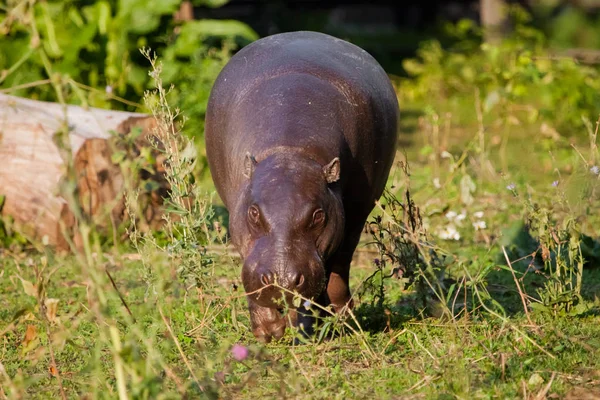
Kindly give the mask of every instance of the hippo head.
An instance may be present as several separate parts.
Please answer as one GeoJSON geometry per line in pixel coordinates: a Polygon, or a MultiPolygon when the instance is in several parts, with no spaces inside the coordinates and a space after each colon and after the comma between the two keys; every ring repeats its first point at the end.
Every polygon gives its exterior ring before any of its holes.
{"type": "Polygon", "coordinates": [[[271,308],[281,308],[284,300],[291,307],[292,291],[311,299],[316,298],[324,288],[326,275],[324,263],[341,242],[344,229],[344,213],[339,190],[340,161],[337,157],[324,165],[304,156],[289,154],[274,154],[257,163],[251,155],[246,155],[244,175],[247,179],[246,187],[235,211],[231,216],[230,225],[232,239],[244,260],[242,279],[246,291],[258,305],[271,308]]]}

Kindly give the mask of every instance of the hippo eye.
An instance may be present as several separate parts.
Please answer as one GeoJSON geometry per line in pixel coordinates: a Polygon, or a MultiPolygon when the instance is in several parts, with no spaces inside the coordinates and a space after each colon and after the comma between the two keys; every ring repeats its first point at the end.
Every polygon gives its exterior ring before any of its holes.
{"type": "Polygon", "coordinates": [[[324,222],[325,218],[325,213],[322,209],[318,209],[314,211],[313,216],[312,225],[315,226],[320,224],[324,222]]]}
{"type": "Polygon", "coordinates": [[[253,205],[249,207],[248,212],[248,216],[251,222],[255,224],[258,224],[260,216],[260,213],[258,207],[254,205],[253,205]]]}

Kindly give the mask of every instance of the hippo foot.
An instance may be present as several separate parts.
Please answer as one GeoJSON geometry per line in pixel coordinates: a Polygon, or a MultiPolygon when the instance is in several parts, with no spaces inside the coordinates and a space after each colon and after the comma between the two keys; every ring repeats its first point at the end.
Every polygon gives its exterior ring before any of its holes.
{"type": "Polygon", "coordinates": [[[268,343],[273,339],[278,340],[282,338],[285,332],[286,326],[287,325],[286,320],[279,311],[275,309],[251,305],[250,308],[252,331],[255,337],[260,341],[264,343],[268,343]]]}
{"type": "Polygon", "coordinates": [[[335,313],[338,314],[345,316],[354,308],[354,303],[353,299],[349,298],[348,301],[337,304],[333,304],[333,302],[331,305],[335,313]]]}

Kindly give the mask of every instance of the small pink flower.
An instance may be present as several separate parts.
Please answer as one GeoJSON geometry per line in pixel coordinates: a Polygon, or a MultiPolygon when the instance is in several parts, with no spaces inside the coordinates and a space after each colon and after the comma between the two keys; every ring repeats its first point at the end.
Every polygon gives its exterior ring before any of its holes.
{"type": "Polygon", "coordinates": [[[234,359],[238,361],[242,361],[246,359],[247,358],[249,353],[248,348],[244,346],[239,344],[236,344],[232,347],[231,352],[232,354],[234,359]]]}

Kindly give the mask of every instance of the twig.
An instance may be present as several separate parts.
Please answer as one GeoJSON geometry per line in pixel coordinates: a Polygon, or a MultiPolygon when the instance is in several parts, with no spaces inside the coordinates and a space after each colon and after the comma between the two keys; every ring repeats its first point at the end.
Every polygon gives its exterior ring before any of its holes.
{"type": "Polygon", "coordinates": [[[433,381],[439,379],[439,375],[438,377],[434,377],[429,375],[427,375],[424,377],[412,386],[405,391],[405,393],[409,393],[413,391],[421,388],[425,385],[432,382],[433,381]]]}
{"type": "Polygon", "coordinates": [[[62,399],[65,400],[67,399],[62,382],[62,380],[59,369],[56,362],[53,349],[52,340],[52,335],[51,335],[49,323],[45,316],[44,316],[47,333],[48,339],[48,346],[51,358],[51,365],[54,369],[56,373],[55,377],[56,377],[60,391],[62,399]]]}
{"type": "Polygon", "coordinates": [[[35,49],[31,47],[17,62],[16,62],[8,69],[1,72],[0,75],[0,84],[2,84],[7,77],[14,72],[24,63],[28,60],[35,51],[35,49]]]}
{"type": "Polygon", "coordinates": [[[522,290],[514,272],[511,261],[510,261],[504,246],[502,246],[502,250],[509,268],[513,277],[514,281],[519,293],[524,309],[524,311],[528,321],[531,326],[535,326],[532,321],[530,317],[527,305],[526,297],[522,290]]]}
{"type": "Polygon", "coordinates": [[[140,340],[145,344],[148,349],[148,356],[154,358],[160,365],[163,369],[167,377],[171,379],[175,384],[179,393],[184,397],[186,392],[185,386],[179,377],[175,373],[162,359],[160,354],[156,354],[154,347],[151,342],[141,330],[140,330],[138,325],[133,326],[133,330],[140,340]]]}
{"type": "Polygon", "coordinates": [[[100,89],[95,88],[73,80],[69,80],[71,84],[89,91],[99,92],[100,93],[105,93],[106,97],[112,100],[115,100],[124,104],[135,107],[140,108],[144,106],[136,102],[133,102],[123,98],[104,91],[100,89]]]}
{"type": "Polygon", "coordinates": [[[478,125],[478,129],[477,134],[479,142],[479,156],[480,167],[482,171],[484,167],[485,157],[485,129],[483,123],[483,114],[480,96],[480,92],[479,88],[476,88],[475,93],[475,106],[476,114],[478,125]]]}
{"type": "Polygon", "coordinates": [[[290,351],[296,362],[300,371],[312,389],[314,390],[315,388],[312,382],[309,378],[307,374],[294,351],[290,351]]]}
{"type": "MultiPolygon", "coordinates": [[[[17,394],[17,389],[12,381],[5,368],[2,362],[2,360],[0,360],[0,375],[7,384],[10,388],[12,392],[12,397],[18,397],[17,394]]],[[[6,395],[3,390],[2,393],[6,399],[6,395]]],[[[3,388],[3,384],[1,387],[0,388],[3,388]]]]}
{"type": "Polygon", "coordinates": [[[548,392],[555,378],[556,374],[554,371],[550,379],[550,380],[546,386],[538,393],[534,399],[535,400],[541,400],[546,399],[546,395],[548,392]]]}
{"type": "Polygon", "coordinates": [[[502,316],[485,305],[485,303],[481,297],[481,296],[475,285],[474,289],[475,293],[478,298],[482,308],[483,308],[492,315],[501,320],[508,325],[508,327],[516,332],[521,335],[528,341],[537,348],[552,359],[557,359],[554,355],[545,349],[532,339],[524,332],[523,332],[506,318],[507,317],[502,316]]]}
{"type": "Polygon", "coordinates": [[[532,57],[533,61],[538,59],[555,61],[564,60],[572,60],[579,63],[586,64],[596,64],[600,63],[600,51],[594,49],[574,48],[563,50],[555,50],[550,52],[548,56],[538,56],[532,57]]]}
{"type": "Polygon", "coordinates": [[[115,375],[118,394],[120,400],[128,400],[127,389],[125,379],[125,373],[123,364],[123,360],[120,354],[122,350],[122,348],[119,336],[119,331],[115,326],[111,325],[108,329],[112,341],[113,349],[113,356],[115,367],[115,375]]]}
{"type": "Polygon", "coordinates": [[[381,354],[382,356],[389,346],[391,344],[400,336],[407,332],[407,329],[405,328],[396,334],[391,338],[389,340],[381,352],[381,354]]]}
{"type": "Polygon", "coordinates": [[[43,85],[51,83],[51,79],[43,79],[45,80],[41,80],[24,84],[13,86],[9,88],[4,89],[0,89],[0,93],[8,93],[16,91],[16,90],[25,89],[29,88],[43,85]]]}
{"type": "Polygon", "coordinates": [[[203,392],[205,391],[204,387],[200,384],[188,360],[183,351],[177,338],[174,334],[172,329],[169,323],[163,313],[162,308],[159,304],[158,309],[160,314],[179,352],[181,357],[193,378],[199,389],[203,392]]]}
{"type": "Polygon", "coordinates": [[[586,166],[590,164],[589,163],[585,158],[581,152],[579,151],[575,145],[576,144],[571,144],[571,146],[578,154],[582,159],[586,165],[586,166]]]}
{"type": "Polygon", "coordinates": [[[134,316],[128,306],[125,300],[118,289],[116,284],[108,270],[108,268],[105,268],[105,271],[110,280],[113,287],[117,293],[123,305],[126,309],[128,313],[131,317],[132,319],[135,324],[136,320],[134,316]]]}
{"type": "Polygon", "coordinates": [[[419,347],[426,352],[426,353],[432,360],[435,364],[437,366],[439,365],[439,361],[433,355],[426,347],[422,345],[418,338],[417,334],[414,332],[409,330],[408,332],[412,334],[418,347],[419,347]]]}

